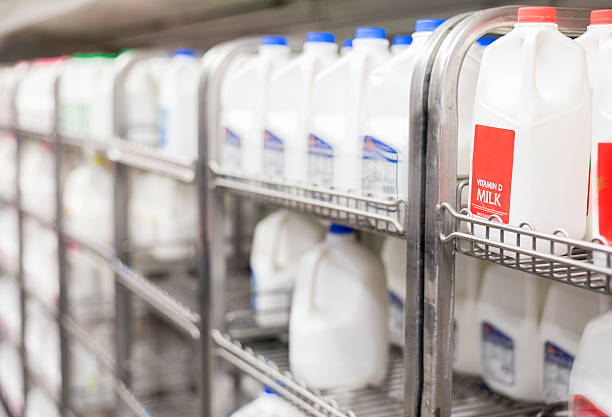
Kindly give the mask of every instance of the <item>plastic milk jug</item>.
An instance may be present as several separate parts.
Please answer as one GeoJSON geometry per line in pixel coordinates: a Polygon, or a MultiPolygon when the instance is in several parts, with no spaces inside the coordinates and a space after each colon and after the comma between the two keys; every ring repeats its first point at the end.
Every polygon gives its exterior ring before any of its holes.
{"type": "Polygon", "coordinates": [[[159,141],[158,126],[159,126],[158,117],[159,112],[158,107],[158,84],[153,73],[153,66],[155,61],[152,59],[147,59],[136,63],[126,76],[125,83],[125,88],[127,136],[127,140],[147,146],[153,147],[158,145],[159,141]]]}
{"type": "MultiPolygon", "coordinates": [[[[586,229],[586,202],[591,131],[591,99],[585,53],[574,41],[559,32],[556,23],[556,9],[548,7],[521,7],[518,12],[518,22],[510,33],[502,37],[486,48],[483,55],[478,80],[474,109],[472,158],[470,176],[470,210],[474,215],[487,218],[493,216],[499,221],[516,226],[526,221],[539,232],[552,233],[561,227],[571,238],[583,239],[586,229]]],[[[516,244],[516,236],[506,232],[504,242],[516,244]]],[[[548,243],[540,240],[537,250],[551,251],[548,243]]],[[[500,241],[499,231],[491,230],[490,239],[500,241]]],[[[477,226],[474,234],[485,237],[485,228],[477,226]]],[[[521,245],[531,249],[531,240],[521,239],[521,245]]],[[[558,244],[554,252],[560,254],[568,249],[558,244]]]]}
{"type": "MultiPolygon", "coordinates": [[[[91,101],[91,130],[90,132],[92,139],[100,141],[109,141],[113,139],[114,131],[114,87],[115,79],[117,74],[116,55],[105,53],[97,53],[92,58],[92,64],[96,66],[96,70],[92,92],[91,101]]],[[[120,57],[118,60],[124,59],[126,57],[120,57]]]]}
{"type": "Polygon", "coordinates": [[[55,213],[55,190],[54,159],[53,150],[49,144],[44,143],[31,143],[24,146],[21,158],[21,168],[20,187],[22,194],[22,204],[28,210],[48,220],[54,219],[55,213]]]}
{"type": "Polygon", "coordinates": [[[268,105],[266,110],[263,157],[263,171],[265,175],[277,179],[284,178],[292,182],[304,183],[307,179],[308,131],[308,116],[311,111],[311,92],[315,76],[338,58],[337,47],[334,41],[334,35],[326,32],[312,32],[307,34],[302,53],[277,71],[270,79],[268,94],[268,105]]]}
{"type": "Polygon", "coordinates": [[[325,187],[332,186],[340,191],[358,193],[361,188],[361,141],[358,136],[358,127],[362,109],[362,104],[366,81],[373,70],[390,58],[388,43],[384,28],[362,27],[357,29],[352,52],[341,58],[318,75],[313,86],[312,107],[310,126],[308,165],[309,183],[325,187]]]}
{"type": "Polygon", "coordinates": [[[238,410],[231,414],[231,417],[305,417],[305,414],[281,397],[274,391],[267,387],[264,388],[258,397],[238,410]]]}
{"type": "Polygon", "coordinates": [[[408,48],[412,44],[413,40],[411,35],[405,34],[401,34],[400,35],[396,35],[393,39],[391,48],[391,52],[394,56],[408,48]]]}
{"type": "Polygon", "coordinates": [[[422,19],[417,21],[411,46],[374,70],[367,80],[363,100],[363,116],[359,134],[361,169],[355,173],[357,180],[361,179],[362,193],[379,197],[391,197],[407,199],[408,193],[408,153],[411,79],[414,67],[428,37],[444,21],[439,19],[422,19]]]}
{"type": "Polygon", "coordinates": [[[353,38],[347,38],[342,41],[340,52],[340,55],[343,56],[347,54],[352,51],[352,48],[353,38]]]}
{"type": "Polygon", "coordinates": [[[273,73],[288,62],[290,55],[290,50],[286,38],[279,36],[265,36],[261,38],[261,43],[257,55],[249,59],[245,59],[243,65],[234,67],[224,79],[221,89],[221,126],[222,130],[221,163],[224,168],[231,171],[241,171],[246,175],[259,175],[263,173],[264,128],[263,123],[268,101],[268,91],[269,83],[273,73]]]}
{"type": "Polygon", "coordinates": [[[61,417],[56,405],[54,401],[46,394],[44,390],[38,388],[34,388],[28,393],[25,412],[25,417],[38,417],[42,416],[49,417],[61,417]]]}
{"type": "Polygon", "coordinates": [[[332,224],[325,242],[306,254],[298,266],[298,273],[294,291],[290,323],[290,365],[293,374],[308,385],[317,389],[336,388],[358,388],[382,382],[386,373],[388,358],[388,295],[383,266],[378,258],[357,242],[354,231],[348,227],[332,224]]]}
{"type": "Polygon", "coordinates": [[[482,375],[486,383],[494,390],[515,399],[527,401],[541,401],[539,386],[542,367],[540,349],[538,340],[540,319],[548,284],[546,280],[531,276],[526,273],[488,262],[484,270],[478,309],[481,329],[481,351],[482,375]]]}
{"type": "Polygon", "coordinates": [[[404,240],[389,237],[384,240],[381,252],[381,258],[384,266],[388,289],[389,299],[389,315],[388,319],[389,327],[389,338],[392,343],[403,347],[405,343],[405,333],[404,329],[405,317],[406,281],[407,253],[407,248],[404,240]]]}
{"type": "Polygon", "coordinates": [[[269,215],[259,222],[255,228],[250,260],[252,281],[252,287],[254,295],[252,299],[258,325],[265,327],[287,326],[289,320],[289,311],[291,293],[297,272],[297,265],[303,254],[309,251],[324,239],[325,233],[323,228],[316,222],[308,217],[285,210],[279,210],[269,215]]]}

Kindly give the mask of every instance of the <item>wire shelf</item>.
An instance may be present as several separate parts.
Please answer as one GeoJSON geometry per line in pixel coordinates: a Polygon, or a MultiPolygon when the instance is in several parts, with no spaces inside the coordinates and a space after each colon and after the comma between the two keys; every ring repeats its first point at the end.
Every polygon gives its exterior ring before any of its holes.
{"type": "Polygon", "coordinates": [[[241,196],[324,218],[350,226],[361,230],[395,236],[402,236],[406,233],[405,220],[407,205],[405,201],[391,198],[386,200],[340,192],[330,189],[304,186],[266,179],[259,179],[241,176],[225,172],[215,163],[211,161],[209,168],[214,176],[213,185],[228,190],[241,196]]]}

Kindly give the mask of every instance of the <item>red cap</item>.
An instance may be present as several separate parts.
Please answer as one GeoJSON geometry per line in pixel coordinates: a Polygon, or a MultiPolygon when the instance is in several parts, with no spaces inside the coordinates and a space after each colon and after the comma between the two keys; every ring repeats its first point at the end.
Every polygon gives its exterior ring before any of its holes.
{"type": "Polygon", "coordinates": [[[520,7],[518,10],[517,19],[519,23],[556,23],[556,8],[552,7],[520,7]]]}
{"type": "Polygon", "coordinates": [[[602,9],[598,10],[592,10],[590,17],[590,25],[608,24],[612,24],[612,9],[602,9]]]}

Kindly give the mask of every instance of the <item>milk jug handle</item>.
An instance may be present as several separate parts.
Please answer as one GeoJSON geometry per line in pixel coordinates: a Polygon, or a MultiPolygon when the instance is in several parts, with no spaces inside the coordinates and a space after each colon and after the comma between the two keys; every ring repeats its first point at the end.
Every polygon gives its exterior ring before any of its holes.
{"type": "Polygon", "coordinates": [[[308,302],[308,310],[311,311],[316,308],[314,301],[314,297],[316,282],[317,271],[319,263],[323,257],[327,252],[327,248],[322,248],[316,255],[313,263],[312,272],[310,278],[310,284],[308,290],[307,296],[308,302]]]}
{"type": "MultiPolygon", "coordinates": [[[[541,32],[535,31],[529,31],[524,38],[523,53],[523,57],[524,65],[522,65],[520,79],[520,95],[524,97],[531,97],[533,99],[539,98],[536,82],[536,55],[538,40],[541,32]]],[[[533,105],[537,105],[530,100],[528,102],[533,105]]]]}
{"type": "Polygon", "coordinates": [[[280,250],[281,233],[284,227],[287,222],[289,217],[289,213],[287,211],[282,218],[276,232],[275,241],[275,246],[273,252],[273,264],[275,272],[278,268],[277,262],[279,250],[280,250]]]}

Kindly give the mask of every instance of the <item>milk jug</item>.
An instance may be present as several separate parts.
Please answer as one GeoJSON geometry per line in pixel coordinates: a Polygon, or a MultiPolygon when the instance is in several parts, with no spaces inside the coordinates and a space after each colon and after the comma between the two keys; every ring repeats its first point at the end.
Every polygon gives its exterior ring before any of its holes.
{"type": "Polygon", "coordinates": [[[8,342],[2,341],[0,344],[0,391],[7,404],[8,407],[14,416],[19,416],[23,414],[24,401],[23,380],[24,380],[22,360],[17,348],[8,342]]]}
{"type": "Polygon", "coordinates": [[[231,417],[305,417],[304,413],[281,397],[274,391],[265,386],[260,395],[254,400],[231,414],[231,417]]]}
{"type": "MultiPolygon", "coordinates": [[[[510,33],[502,37],[486,48],[482,58],[474,107],[473,134],[469,205],[472,214],[486,218],[493,216],[498,221],[516,226],[526,221],[540,232],[551,233],[560,228],[573,238],[582,239],[586,230],[586,202],[591,131],[591,99],[585,54],[581,47],[558,31],[556,23],[556,9],[548,7],[521,7],[518,12],[518,22],[510,33]]],[[[539,240],[537,250],[550,251],[549,243],[539,240]]],[[[516,243],[516,237],[506,232],[505,242],[516,243]]],[[[485,237],[485,228],[476,226],[475,234],[485,237]]],[[[520,245],[531,249],[532,241],[523,238],[520,245]]],[[[499,231],[491,230],[490,239],[500,240],[499,231]]],[[[554,252],[560,254],[568,249],[558,244],[554,252]]]]}
{"type": "Polygon", "coordinates": [[[391,51],[392,55],[394,56],[408,48],[412,43],[413,40],[411,35],[406,34],[395,35],[392,42],[391,51]]]}
{"type": "Polygon", "coordinates": [[[38,388],[34,388],[28,393],[25,411],[25,417],[38,417],[42,416],[49,417],[61,417],[56,405],[54,401],[46,394],[44,390],[38,388]]]}
{"type": "Polygon", "coordinates": [[[164,75],[161,83],[159,103],[160,109],[160,139],[159,146],[172,155],[189,159],[197,158],[198,146],[198,99],[200,68],[199,62],[194,51],[186,49],[178,49],[174,54],[167,70],[164,75]]]}
{"type": "Polygon", "coordinates": [[[406,283],[407,249],[405,241],[398,239],[389,237],[384,240],[381,252],[381,257],[384,267],[387,282],[389,298],[389,315],[388,319],[389,335],[390,342],[399,346],[404,346],[405,342],[405,331],[404,329],[405,315],[406,283]]]}
{"type": "Polygon", "coordinates": [[[26,145],[22,151],[20,185],[23,207],[47,220],[52,220],[55,216],[55,179],[54,170],[55,162],[52,148],[48,143],[31,143],[26,145]]]}
{"type": "Polygon", "coordinates": [[[343,56],[349,53],[352,49],[353,38],[347,38],[343,40],[341,46],[340,55],[343,56]]]}
{"type": "Polygon", "coordinates": [[[612,363],[609,359],[610,349],[612,345],[612,312],[609,312],[590,321],[584,330],[577,354],[574,363],[570,377],[569,394],[574,417],[603,417],[612,416],[612,398],[610,394],[612,390],[612,363]]]}
{"type": "Polygon", "coordinates": [[[481,375],[481,347],[480,343],[481,327],[478,318],[478,301],[481,289],[482,277],[485,261],[456,252],[455,259],[455,295],[453,337],[454,345],[453,358],[453,369],[459,373],[481,375]]]}
{"type": "Polygon", "coordinates": [[[14,97],[17,86],[29,69],[30,64],[24,61],[19,61],[13,66],[0,69],[0,125],[4,127],[11,127],[15,121],[14,97]]]}
{"type": "Polygon", "coordinates": [[[538,339],[540,320],[548,284],[546,280],[528,275],[527,273],[515,270],[492,263],[485,266],[478,308],[481,331],[481,351],[482,375],[486,383],[494,390],[517,400],[532,401],[541,401],[539,389],[540,375],[542,368],[541,357],[538,339]]]}
{"type": "Polygon", "coordinates": [[[592,138],[588,214],[588,239],[602,237],[609,242],[612,238],[612,196],[611,192],[612,188],[608,186],[610,179],[610,163],[612,156],[612,102],[609,98],[612,88],[612,78],[608,70],[612,62],[612,10],[592,10],[591,15],[591,20],[586,32],[575,41],[585,49],[592,89],[592,138]]]}
{"type": "Polygon", "coordinates": [[[264,150],[264,117],[268,104],[269,83],[273,73],[289,61],[290,51],[286,38],[279,36],[263,36],[256,56],[244,60],[243,65],[233,67],[223,81],[221,89],[221,125],[222,129],[221,160],[223,167],[231,171],[240,171],[246,175],[259,175],[263,174],[264,150]]]}
{"type": "Polygon", "coordinates": [[[361,178],[360,188],[364,194],[382,198],[390,196],[397,198],[408,199],[408,158],[410,99],[411,80],[414,67],[428,37],[444,21],[439,19],[422,19],[417,21],[411,46],[374,70],[367,80],[363,97],[363,116],[359,131],[361,168],[355,178],[361,178]]]}
{"type": "Polygon", "coordinates": [[[279,210],[269,215],[259,222],[255,228],[250,260],[253,295],[252,301],[256,314],[256,319],[259,326],[266,327],[286,326],[289,321],[289,310],[291,293],[297,272],[297,265],[303,254],[309,251],[324,239],[325,233],[323,228],[319,224],[308,217],[285,210],[279,210]]]}
{"type": "Polygon", "coordinates": [[[318,75],[313,86],[309,144],[308,167],[309,183],[325,187],[332,186],[340,191],[358,193],[361,186],[361,141],[358,136],[358,127],[361,114],[365,83],[373,70],[390,58],[385,30],[381,28],[361,27],[356,30],[353,45],[353,51],[340,59],[318,75]]]}
{"type": "Polygon", "coordinates": [[[298,273],[294,291],[290,322],[290,365],[293,374],[308,385],[317,389],[338,388],[360,388],[370,384],[379,384],[385,377],[388,359],[388,296],[383,267],[380,260],[357,242],[354,231],[348,227],[332,224],[325,241],[304,256],[298,267],[298,273]]]}
{"type": "Polygon", "coordinates": [[[93,77],[92,93],[90,97],[91,103],[91,123],[90,130],[91,138],[98,141],[109,141],[113,139],[114,133],[114,87],[115,79],[118,73],[118,67],[119,61],[127,57],[123,56],[116,61],[116,55],[105,53],[95,53],[91,59],[96,71],[93,77]]]}
{"type": "Polygon", "coordinates": [[[60,350],[59,329],[56,321],[44,312],[39,305],[34,302],[30,301],[26,304],[27,314],[27,320],[25,328],[25,345],[29,366],[34,369],[39,377],[52,392],[59,394],[61,383],[60,360],[60,350]]]}
{"type": "Polygon", "coordinates": [[[127,135],[127,140],[147,146],[155,147],[159,143],[158,130],[158,84],[153,73],[153,68],[154,62],[151,58],[136,63],[126,76],[125,83],[125,95],[127,135]]]}
{"type": "Polygon", "coordinates": [[[567,401],[570,373],[579,345],[582,333],[588,322],[600,314],[600,299],[604,296],[558,283],[552,283],[546,297],[540,330],[540,351],[543,367],[541,378],[541,391],[543,399],[548,403],[553,402],[567,401]]]}
{"type": "Polygon", "coordinates": [[[315,76],[337,59],[337,46],[334,41],[334,35],[326,32],[312,32],[307,34],[302,53],[277,71],[270,79],[268,94],[268,105],[266,111],[264,127],[263,171],[266,176],[278,179],[283,178],[292,182],[305,183],[307,178],[308,132],[307,120],[311,110],[311,92],[315,76]]]}

